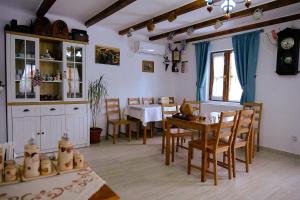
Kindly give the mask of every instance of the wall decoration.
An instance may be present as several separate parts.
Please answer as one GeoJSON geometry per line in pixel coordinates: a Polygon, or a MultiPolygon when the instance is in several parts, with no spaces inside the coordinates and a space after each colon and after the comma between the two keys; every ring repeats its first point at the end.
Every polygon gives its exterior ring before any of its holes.
{"type": "Polygon", "coordinates": [[[280,75],[295,75],[300,72],[298,71],[299,59],[299,49],[300,29],[295,29],[287,28],[282,31],[278,33],[278,43],[277,62],[276,73],[280,75]]]}
{"type": "Polygon", "coordinates": [[[100,46],[96,45],[95,48],[95,62],[101,64],[116,65],[120,65],[120,49],[118,48],[114,48],[110,47],[100,46]]]}
{"type": "Polygon", "coordinates": [[[143,60],[142,65],[142,72],[147,72],[154,73],[154,61],[149,61],[143,60]]]}
{"type": "Polygon", "coordinates": [[[170,52],[172,53],[172,72],[179,72],[179,69],[178,64],[182,62],[181,57],[183,51],[185,50],[186,46],[186,42],[184,41],[181,42],[181,46],[178,50],[178,48],[176,45],[174,49],[173,47],[172,49],[171,44],[170,42],[168,46],[170,52]]]}

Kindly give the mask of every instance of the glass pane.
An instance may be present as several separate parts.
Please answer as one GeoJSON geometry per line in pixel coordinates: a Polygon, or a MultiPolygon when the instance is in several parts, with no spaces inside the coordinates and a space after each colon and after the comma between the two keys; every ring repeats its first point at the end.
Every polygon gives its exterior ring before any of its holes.
{"type": "Polygon", "coordinates": [[[82,62],[82,48],[80,47],[76,47],[75,50],[75,62],[82,62]]]}
{"type": "Polygon", "coordinates": [[[15,79],[16,81],[20,81],[22,78],[26,78],[23,76],[25,69],[25,60],[23,59],[16,58],[15,63],[15,79]]]}
{"type": "Polygon", "coordinates": [[[35,57],[35,42],[33,41],[26,41],[26,59],[34,59],[35,57]]]}
{"type": "Polygon", "coordinates": [[[77,81],[75,83],[75,90],[74,88],[75,94],[75,98],[82,98],[82,83],[77,81]]]}
{"type": "Polygon", "coordinates": [[[82,64],[77,64],[75,65],[74,74],[74,80],[77,81],[82,82],[82,64]]]}
{"type": "Polygon", "coordinates": [[[214,76],[213,83],[212,96],[212,100],[223,100],[223,92],[224,74],[224,53],[215,53],[214,55],[213,53],[213,58],[214,76]]]}
{"type": "Polygon", "coordinates": [[[16,98],[19,99],[24,99],[25,97],[25,81],[17,81],[16,84],[16,93],[15,91],[16,95],[16,98]]]}
{"type": "Polygon", "coordinates": [[[66,54],[68,63],[69,62],[74,62],[74,47],[72,46],[68,47],[67,46],[66,54]]]}
{"type": "Polygon", "coordinates": [[[16,39],[15,42],[15,57],[18,58],[24,58],[25,56],[25,42],[24,40],[16,39]]]}
{"type": "MultiPolygon", "coordinates": [[[[26,79],[25,83],[26,91],[26,98],[35,98],[35,94],[33,85],[32,84],[32,80],[35,74],[36,69],[35,62],[30,60],[31,61],[26,61],[25,73],[26,74],[22,76],[25,76],[25,81],[26,79]]],[[[22,78],[23,81],[23,77],[22,78]]]]}
{"type": "Polygon", "coordinates": [[[230,71],[229,88],[229,101],[235,101],[239,102],[242,94],[242,89],[240,83],[238,79],[235,62],[234,52],[233,54],[233,51],[230,55],[230,71]]]}

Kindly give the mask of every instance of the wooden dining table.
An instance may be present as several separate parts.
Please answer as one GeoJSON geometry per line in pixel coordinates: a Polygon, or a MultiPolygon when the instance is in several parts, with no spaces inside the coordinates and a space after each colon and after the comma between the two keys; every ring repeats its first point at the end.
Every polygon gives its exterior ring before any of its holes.
{"type": "Polygon", "coordinates": [[[201,136],[202,148],[202,153],[201,182],[205,182],[206,180],[207,159],[207,155],[205,150],[207,146],[208,138],[208,132],[217,130],[219,121],[219,117],[220,113],[218,112],[211,112],[213,113],[205,114],[200,114],[195,120],[191,121],[186,120],[172,117],[167,118],[166,127],[167,125],[166,140],[166,146],[165,163],[166,165],[170,165],[170,128],[173,127],[195,130],[196,131],[200,131],[201,136]]]}

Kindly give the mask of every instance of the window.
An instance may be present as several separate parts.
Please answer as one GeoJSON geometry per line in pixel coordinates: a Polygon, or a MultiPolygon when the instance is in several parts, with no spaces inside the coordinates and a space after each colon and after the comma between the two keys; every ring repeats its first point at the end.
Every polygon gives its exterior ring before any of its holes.
{"type": "Polygon", "coordinates": [[[235,62],[234,53],[231,49],[226,51],[216,52],[211,53],[210,79],[209,96],[209,100],[222,101],[228,101],[239,102],[242,94],[242,89],[239,82],[235,62]]]}

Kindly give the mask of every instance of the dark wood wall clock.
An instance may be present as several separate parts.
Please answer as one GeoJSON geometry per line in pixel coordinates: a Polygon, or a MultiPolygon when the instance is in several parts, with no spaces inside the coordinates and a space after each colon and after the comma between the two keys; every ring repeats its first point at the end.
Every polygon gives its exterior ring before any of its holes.
{"type": "Polygon", "coordinates": [[[299,47],[300,33],[299,29],[295,29],[287,28],[282,31],[278,33],[278,43],[277,62],[276,73],[280,75],[294,75],[298,73],[299,57],[299,47]]]}

